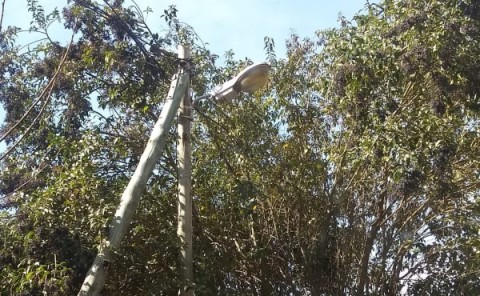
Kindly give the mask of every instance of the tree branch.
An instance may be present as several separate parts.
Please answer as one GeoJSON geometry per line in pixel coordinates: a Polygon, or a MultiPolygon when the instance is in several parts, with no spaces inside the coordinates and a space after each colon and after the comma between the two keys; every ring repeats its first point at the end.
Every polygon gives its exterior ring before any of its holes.
{"type": "Polygon", "coordinates": [[[4,9],[6,0],[3,0],[1,5],[0,20],[0,32],[2,31],[2,27],[4,14],[4,9]]]}
{"type": "Polygon", "coordinates": [[[42,107],[38,115],[34,119],[30,125],[24,133],[16,143],[11,146],[9,150],[0,157],[0,160],[2,160],[12,152],[15,147],[19,144],[30,131],[33,126],[43,113],[47,105],[50,100],[52,89],[57,77],[65,62],[71,46],[73,41],[73,35],[72,39],[67,48],[60,62],[54,75],[49,83],[42,92],[40,96],[36,101],[22,117],[0,140],[2,140],[10,134],[13,129],[17,127],[31,111],[38,101],[42,98],[46,91],[48,91],[48,94],[42,107]]]}
{"type": "MultiPolygon", "coordinates": [[[[47,85],[42,91],[38,97],[32,104],[23,116],[0,138],[0,141],[2,141],[17,127],[26,118],[37,104],[44,96],[47,91],[48,91],[49,95],[46,100],[47,102],[50,95],[53,85],[54,84],[59,73],[65,61],[71,46],[72,42],[72,41],[71,41],[67,48],[67,49],[58,66],[52,78],[47,85]]],[[[2,156],[1,160],[5,156],[2,156]]],[[[72,35],[72,39],[73,41],[73,36],[72,35]]]]}

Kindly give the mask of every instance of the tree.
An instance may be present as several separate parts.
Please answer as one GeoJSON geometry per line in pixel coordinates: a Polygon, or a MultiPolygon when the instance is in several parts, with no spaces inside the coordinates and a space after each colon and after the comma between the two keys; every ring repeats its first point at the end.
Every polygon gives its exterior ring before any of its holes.
{"type": "MultiPolygon", "coordinates": [[[[477,1],[384,1],[369,5],[351,21],[340,17],[341,28],[318,32],[314,38],[291,37],[287,42],[288,54],[286,59],[276,59],[272,40],[267,38],[266,50],[273,68],[269,88],[229,105],[205,104],[196,112],[194,126],[194,250],[196,295],[400,295],[402,290],[410,295],[477,295],[480,285],[478,278],[479,256],[479,129],[478,72],[480,20],[477,1]]],[[[15,41],[20,29],[6,28],[1,31],[1,99],[7,114],[1,135],[13,128],[4,139],[12,150],[2,161],[1,193],[2,201],[0,264],[0,294],[73,294],[78,291],[121,193],[131,175],[168,88],[168,79],[177,67],[175,59],[165,49],[180,39],[194,40],[194,33],[177,20],[174,6],[163,13],[172,30],[161,37],[145,27],[140,9],[117,2],[100,5],[78,0],[61,13],[45,14],[39,5],[31,1],[35,30],[47,34],[49,21],[60,19],[77,35],[69,43],[47,40],[25,53],[15,41]]],[[[104,294],[140,295],[145,294],[176,295],[178,288],[178,244],[175,234],[176,160],[173,137],[154,173],[125,241],[110,263],[104,294]]],[[[232,52],[227,53],[224,67],[213,68],[214,56],[194,42],[195,89],[198,94],[238,71],[248,60],[237,61],[232,52]]]]}
{"type": "Polygon", "coordinates": [[[199,196],[199,217],[206,246],[214,245],[201,264],[210,280],[216,274],[219,289],[204,294],[236,295],[239,291],[250,295],[342,295],[349,294],[398,295],[402,289],[412,294],[476,295],[479,289],[478,272],[478,96],[476,71],[478,57],[476,4],[456,1],[383,1],[366,6],[365,14],[359,14],[351,21],[341,18],[342,28],[319,32],[317,38],[301,40],[295,35],[288,42],[288,59],[275,61],[271,89],[251,102],[243,101],[227,114],[234,127],[230,140],[220,138],[223,116],[219,115],[208,121],[210,135],[198,149],[195,191],[199,196]]]}
{"type": "MultiPolygon", "coordinates": [[[[172,7],[164,11],[166,20],[173,30],[163,37],[148,30],[139,7],[122,7],[121,2],[107,2],[102,6],[89,1],[77,1],[64,9],[61,16],[57,10],[47,15],[37,1],[30,1],[29,8],[33,15],[31,31],[46,37],[25,52],[15,39],[22,31],[18,28],[7,28],[2,34],[2,100],[7,112],[2,137],[10,147],[2,156],[3,175],[1,179],[2,201],[2,232],[5,238],[2,243],[1,262],[2,267],[1,294],[76,294],[96,251],[96,246],[107,234],[106,225],[118,203],[117,199],[130,177],[145,143],[144,136],[162,107],[162,101],[170,84],[169,78],[177,69],[176,57],[164,49],[177,41],[193,38],[187,29],[175,20],[176,8],[172,7]],[[75,37],[65,45],[51,39],[48,30],[50,23],[61,19],[75,37]]],[[[114,283],[132,281],[141,277],[142,281],[157,288],[163,285],[165,291],[176,288],[175,276],[176,262],[176,239],[170,227],[174,218],[173,203],[170,197],[175,187],[174,159],[172,142],[158,165],[144,202],[151,205],[139,219],[150,221],[149,215],[162,217],[161,222],[150,223],[150,228],[144,222],[131,230],[134,240],[126,245],[133,253],[145,251],[145,266],[137,269],[124,260],[124,268],[115,268],[111,275],[114,283]],[[150,275],[165,269],[170,281],[162,281],[157,275],[150,279],[143,270],[154,265],[159,266],[150,275]],[[157,231],[159,223],[165,223],[155,238],[143,236],[142,226],[157,231]],[[164,245],[158,259],[149,249],[157,249],[159,245],[164,245]],[[130,278],[123,277],[128,271],[130,278]]],[[[127,295],[138,294],[144,286],[140,283],[123,290],[127,295]]],[[[201,65],[205,55],[202,48],[196,48],[195,60],[201,65]]],[[[119,288],[115,283],[104,290],[119,288]]]]}

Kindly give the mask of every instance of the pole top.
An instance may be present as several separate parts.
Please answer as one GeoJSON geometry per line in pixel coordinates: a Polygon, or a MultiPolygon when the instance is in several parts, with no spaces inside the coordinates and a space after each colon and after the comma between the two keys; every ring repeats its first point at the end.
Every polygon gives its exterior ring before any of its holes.
{"type": "Polygon", "coordinates": [[[188,59],[190,58],[191,52],[190,48],[186,46],[180,45],[178,45],[178,58],[183,60],[188,59]]]}

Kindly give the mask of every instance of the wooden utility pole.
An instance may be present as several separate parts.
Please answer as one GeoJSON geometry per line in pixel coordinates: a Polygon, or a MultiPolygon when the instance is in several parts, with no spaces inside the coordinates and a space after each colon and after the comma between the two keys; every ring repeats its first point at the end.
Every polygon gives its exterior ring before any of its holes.
{"type": "Polygon", "coordinates": [[[161,156],[169,130],[179,107],[180,103],[188,89],[190,79],[189,74],[180,69],[179,74],[174,75],[166,101],[163,107],[159,118],[153,129],[152,133],[135,171],[125,190],[122,195],[120,204],[113,218],[110,223],[108,238],[100,244],[99,251],[94,261],[87,274],[78,296],[82,296],[99,295],[104,285],[106,278],[106,265],[111,259],[113,250],[119,247],[131,221],[140,200],[141,195],[145,189],[147,181],[151,175],[155,165],[161,156]]]}
{"type": "MultiPolygon", "coordinates": [[[[177,146],[178,166],[178,223],[177,234],[180,240],[181,274],[182,284],[179,295],[182,296],[194,296],[193,284],[192,239],[192,207],[191,184],[192,161],[191,140],[192,105],[190,95],[190,90],[186,91],[180,106],[178,116],[178,142],[177,146]]],[[[178,57],[182,62],[182,66],[186,71],[190,66],[189,60],[190,56],[189,48],[183,46],[179,46],[178,51],[178,57]]]]}

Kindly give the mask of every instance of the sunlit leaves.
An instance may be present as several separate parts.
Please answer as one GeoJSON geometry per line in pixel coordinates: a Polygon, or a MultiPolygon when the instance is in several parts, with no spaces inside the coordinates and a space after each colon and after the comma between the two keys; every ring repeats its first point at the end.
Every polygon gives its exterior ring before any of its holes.
{"type": "MultiPolygon", "coordinates": [[[[266,37],[264,48],[272,65],[270,80],[265,88],[253,95],[243,95],[229,105],[202,104],[194,115],[194,170],[193,174],[195,286],[197,295],[328,295],[397,294],[406,289],[411,295],[462,293],[466,296],[478,287],[478,258],[479,126],[478,64],[480,32],[476,4],[465,1],[402,1],[371,2],[352,21],[340,16],[340,28],[317,32],[312,39],[294,35],[287,41],[287,59],[276,57],[273,39],[266,37]]],[[[178,20],[175,6],[168,7],[162,16],[172,29],[164,36],[145,27],[138,7],[123,8],[118,0],[97,6],[88,1],[78,1],[63,11],[66,27],[79,34],[73,43],[45,116],[35,129],[2,164],[1,191],[10,210],[1,214],[1,287],[35,293],[37,288],[53,293],[51,284],[66,295],[77,289],[99,240],[107,234],[106,225],[120,194],[133,171],[168,88],[167,80],[177,67],[176,58],[164,48],[182,39],[192,45],[195,82],[192,86],[199,96],[238,73],[250,60],[237,61],[233,51],[226,52],[224,66],[218,65],[218,55],[196,45],[197,35],[178,20]]],[[[176,159],[173,134],[164,155],[156,168],[126,241],[114,256],[105,292],[126,295],[153,293],[176,294],[178,284],[178,247],[175,232],[176,159]]],[[[7,111],[6,124],[11,127],[34,102],[35,95],[51,78],[65,49],[62,44],[43,42],[27,54],[19,54],[14,38],[19,31],[12,28],[2,32],[1,51],[2,97],[7,111]]],[[[40,21],[48,19],[34,1],[29,2],[40,21]]],[[[19,131],[41,110],[36,106],[19,131]]],[[[20,137],[13,132],[7,143],[20,137]]]]}

